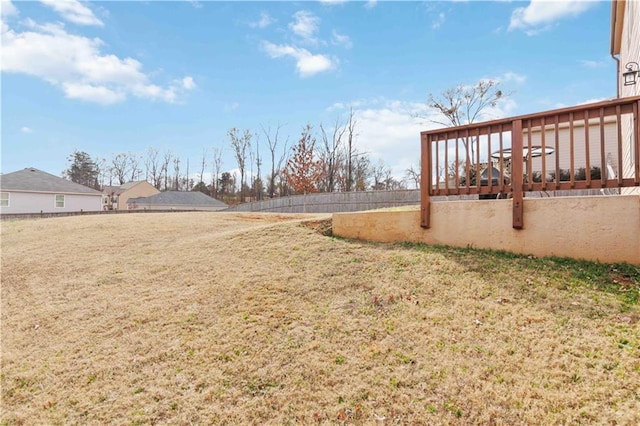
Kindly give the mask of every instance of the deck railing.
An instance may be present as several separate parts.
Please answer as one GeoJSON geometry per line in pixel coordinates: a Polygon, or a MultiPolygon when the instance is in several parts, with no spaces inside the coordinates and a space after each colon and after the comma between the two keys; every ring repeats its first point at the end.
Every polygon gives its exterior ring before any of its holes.
{"type": "Polygon", "coordinates": [[[583,105],[469,125],[421,132],[421,227],[430,228],[430,196],[478,194],[480,198],[510,198],[513,203],[513,227],[520,230],[523,226],[523,200],[525,192],[538,191],[599,189],[605,193],[615,188],[640,187],[640,122],[638,118],[640,107],[640,97],[632,97],[583,105]]]}

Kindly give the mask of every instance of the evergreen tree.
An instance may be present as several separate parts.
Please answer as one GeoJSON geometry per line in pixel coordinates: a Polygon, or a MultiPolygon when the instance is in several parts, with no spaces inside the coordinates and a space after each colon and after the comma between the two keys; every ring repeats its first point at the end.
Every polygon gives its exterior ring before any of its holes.
{"type": "Polygon", "coordinates": [[[94,189],[100,190],[100,186],[98,180],[100,170],[96,164],[86,152],[80,151],[73,151],[75,152],[68,157],[69,168],[63,172],[64,177],[72,181],[94,189]]]}

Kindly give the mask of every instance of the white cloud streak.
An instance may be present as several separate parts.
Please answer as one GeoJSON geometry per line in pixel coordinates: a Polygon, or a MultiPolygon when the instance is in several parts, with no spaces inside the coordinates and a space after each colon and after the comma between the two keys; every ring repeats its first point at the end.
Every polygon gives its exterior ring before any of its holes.
{"type": "Polygon", "coordinates": [[[347,49],[353,48],[353,44],[349,36],[338,33],[335,29],[332,32],[332,43],[335,45],[342,46],[347,49]]]}
{"type": "Polygon", "coordinates": [[[75,24],[91,26],[103,26],[104,24],[101,20],[97,18],[91,10],[83,4],[76,0],[40,0],[42,4],[51,8],[56,12],[64,19],[75,24]]]}
{"type": "Polygon", "coordinates": [[[163,101],[171,103],[177,102],[184,92],[195,88],[195,83],[192,77],[187,76],[180,80],[175,80],[164,87],[151,83],[148,77],[142,70],[142,63],[132,58],[120,58],[115,55],[101,52],[104,44],[99,38],[89,38],[68,33],[62,24],[38,24],[29,18],[22,23],[30,29],[22,33],[3,26],[2,39],[2,59],[1,68],[3,72],[26,74],[40,78],[62,89],[66,97],[106,105],[122,102],[130,95],[140,98],[163,101]]]}
{"type": "Polygon", "coordinates": [[[276,21],[275,20],[275,19],[271,17],[268,13],[264,12],[262,12],[258,21],[252,22],[249,23],[249,26],[253,28],[258,28],[262,29],[267,27],[276,21]]]}
{"type": "Polygon", "coordinates": [[[1,0],[0,3],[0,15],[4,18],[18,15],[18,11],[17,9],[10,0],[1,0]]]}
{"type": "Polygon", "coordinates": [[[320,18],[307,11],[302,10],[297,12],[293,15],[294,21],[289,24],[289,28],[293,33],[302,38],[301,40],[314,44],[318,42],[315,36],[319,29],[320,18]]]}
{"type": "Polygon", "coordinates": [[[377,4],[377,0],[369,0],[365,3],[364,7],[368,9],[370,9],[374,8],[377,4]]]}
{"type": "Polygon", "coordinates": [[[606,66],[607,65],[607,61],[603,61],[585,60],[581,60],[580,63],[583,66],[587,68],[601,68],[606,66]]]}
{"type": "MultiPolygon", "coordinates": [[[[392,173],[396,178],[401,179],[405,176],[406,170],[411,166],[417,167],[419,161],[420,143],[420,131],[443,127],[433,121],[442,121],[442,117],[436,111],[428,109],[425,102],[389,100],[380,98],[348,102],[338,102],[325,109],[331,113],[347,113],[352,107],[355,115],[357,131],[356,151],[369,153],[373,163],[381,159],[392,168],[392,173]]],[[[483,116],[484,119],[494,119],[508,116],[516,109],[516,102],[510,99],[504,99],[498,103],[495,108],[489,108],[483,116]]]]}
{"type": "Polygon", "coordinates": [[[33,133],[33,130],[30,128],[26,126],[23,126],[21,129],[22,132],[28,134],[33,133]]]}
{"type": "Polygon", "coordinates": [[[296,60],[296,67],[298,74],[302,77],[309,77],[319,73],[331,70],[335,68],[337,64],[337,60],[328,57],[320,54],[312,54],[306,49],[288,45],[277,45],[263,40],[262,47],[267,54],[272,58],[277,58],[289,56],[296,60]]]}
{"type": "Polygon", "coordinates": [[[445,21],[445,15],[442,11],[441,13],[439,13],[437,17],[432,23],[431,28],[434,29],[439,29],[445,21]]]}
{"type": "Polygon", "coordinates": [[[537,0],[531,0],[530,4],[525,7],[518,7],[512,13],[508,30],[521,30],[530,35],[534,35],[550,28],[552,24],[561,19],[569,17],[577,16],[596,4],[595,2],[582,0],[569,0],[559,1],[537,0]]]}

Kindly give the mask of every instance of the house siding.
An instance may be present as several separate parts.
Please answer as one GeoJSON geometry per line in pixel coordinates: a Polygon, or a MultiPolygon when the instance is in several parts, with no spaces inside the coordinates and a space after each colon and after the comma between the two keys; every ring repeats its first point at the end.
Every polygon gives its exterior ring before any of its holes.
{"type": "MultiPolygon", "coordinates": [[[[599,123],[589,122],[589,162],[587,166],[587,148],[584,125],[574,127],[574,169],[596,167],[601,167],[601,150],[600,143],[601,135],[599,123]]],[[[570,139],[570,132],[569,127],[559,129],[558,136],[560,143],[558,147],[555,141],[555,133],[553,128],[545,130],[545,147],[554,148],[554,153],[543,157],[537,157],[532,160],[532,171],[542,171],[542,161],[544,160],[547,173],[555,171],[557,155],[560,169],[570,169],[571,164],[570,139]]],[[[605,163],[610,164],[617,174],[618,166],[617,126],[615,122],[604,123],[605,163]]],[[[533,145],[541,145],[542,140],[540,131],[533,130],[531,139],[533,145]]],[[[523,144],[528,145],[527,135],[525,131],[523,144]]]]}
{"type": "Polygon", "coordinates": [[[118,210],[126,210],[128,207],[127,202],[130,198],[145,197],[151,196],[161,192],[148,182],[144,181],[134,186],[128,190],[123,192],[118,198],[118,210]]]}
{"type": "MultiPolygon", "coordinates": [[[[119,194],[113,196],[118,201],[112,206],[118,210],[128,210],[128,200],[132,198],[143,197],[148,197],[160,193],[160,191],[146,181],[141,181],[119,194]]],[[[104,197],[111,197],[111,193],[107,191],[104,197]]],[[[109,205],[108,201],[105,205],[105,210],[109,205]]]]}
{"type": "MultiPolygon", "coordinates": [[[[624,17],[620,50],[620,73],[618,77],[620,80],[620,97],[628,97],[640,95],[640,80],[634,85],[625,86],[622,77],[622,73],[626,71],[625,65],[630,62],[640,63],[640,3],[636,1],[625,1],[624,17]]],[[[631,118],[625,118],[623,121],[622,131],[623,149],[622,153],[623,159],[623,178],[634,178],[634,163],[633,158],[635,154],[633,143],[633,122],[631,118]]],[[[640,188],[622,188],[622,194],[640,194],[640,188]]]]}
{"type": "Polygon", "coordinates": [[[0,207],[0,213],[4,214],[19,213],[47,213],[58,212],[101,211],[102,198],[101,194],[75,194],[53,193],[44,193],[22,192],[5,190],[9,195],[9,207],[0,207]],[[56,208],[55,204],[56,195],[65,195],[64,208],[56,208]]]}

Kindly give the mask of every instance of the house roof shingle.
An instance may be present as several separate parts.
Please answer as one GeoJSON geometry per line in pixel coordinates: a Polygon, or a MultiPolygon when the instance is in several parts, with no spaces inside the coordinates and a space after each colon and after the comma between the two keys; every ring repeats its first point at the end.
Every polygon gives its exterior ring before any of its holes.
{"type": "Polygon", "coordinates": [[[202,206],[228,207],[226,204],[203,193],[198,191],[189,192],[183,191],[166,191],[149,197],[142,197],[132,198],[128,200],[128,203],[133,203],[155,205],[169,205],[202,206]]]}
{"type": "Polygon", "coordinates": [[[56,176],[31,167],[15,172],[0,175],[0,188],[5,191],[19,191],[76,194],[101,195],[101,192],[88,187],[56,176]]]}

